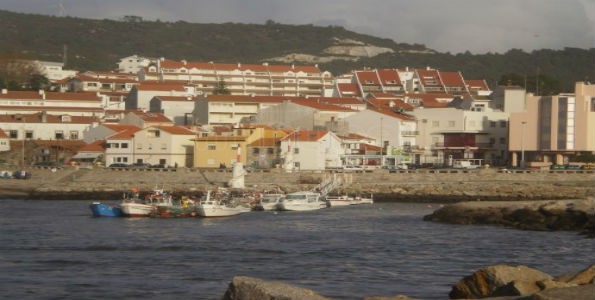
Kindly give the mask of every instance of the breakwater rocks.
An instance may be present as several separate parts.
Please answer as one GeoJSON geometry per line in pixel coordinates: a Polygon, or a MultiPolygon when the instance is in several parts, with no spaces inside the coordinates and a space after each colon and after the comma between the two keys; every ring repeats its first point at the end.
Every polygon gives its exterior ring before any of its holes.
{"type": "MultiPolygon", "coordinates": [[[[556,277],[535,269],[525,266],[494,265],[483,268],[462,279],[453,286],[448,296],[451,299],[478,299],[537,300],[556,299],[591,300],[595,299],[595,264],[577,272],[561,275],[556,277]]],[[[239,276],[233,278],[222,299],[229,300],[261,299],[268,300],[278,299],[295,300],[323,300],[332,299],[323,296],[312,290],[290,285],[276,281],[269,281],[251,277],[239,276]]],[[[362,298],[366,300],[401,300],[414,299],[404,295],[396,295],[394,296],[371,296],[362,298]]]]}
{"type": "MultiPolygon", "coordinates": [[[[377,170],[367,173],[339,173],[305,172],[286,173],[279,170],[261,171],[248,173],[245,177],[245,187],[261,190],[279,187],[289,192],[313,188],[325,178],[333,177],[342,182],[335,192],[342,194],[373,193],[376,201],[405,201],[418,202],[422,201],[448,203],[461,201],[571,199],[581,199],[595,194],[595,171],[586,173],[570,172],[536,172],[504,173],[489,169],[480,170],[414,170],[397,173],[390,173],[386,170],[377,170]]],[[[111,200],[120,198],[122,192],[134,187],[146,192],[156,187],[163,188],[175,194],[199,194],[215,186],[226,186],[232,177],[230,172],[218,170],[202,170],[181,168],[175,169],[142,169],[138,170],[97,168],[93,169],[66,168],[54,171],[46,169],[32,169],[32,178],[27,180],[7,179],[0,179],[0,198],[52,199],[78,199],[111,200]]]]}
{"type": "Polygon", "coordinates": [[[557,230],[580,231],[592,236],[595,234],[595,198],[590,197],[586,199],[562,200],[534,201],[481,201],[463,202],[447,205],[424,217],[424,220],[429,221],[457,224],[483,224],[498,225],[526,230],[552,231],[557,230]]]}

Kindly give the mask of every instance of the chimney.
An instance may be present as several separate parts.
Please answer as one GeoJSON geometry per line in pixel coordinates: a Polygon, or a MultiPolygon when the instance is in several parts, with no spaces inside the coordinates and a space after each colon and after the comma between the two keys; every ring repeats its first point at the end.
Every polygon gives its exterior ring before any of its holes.
{"type": "Polygon", "coordinates": [[[237,66],[239,68],[241,68],[241,63],[238,63],[237,66]]]}
{"type": "Polygon", "coordinates": [[[40,95],[43,100],[47,99],[46,98],[45,91],[43,90],[39,90],[38,93],[40,95]]]}
{"type": "Polygon", "coordinates": [[[1,92],[1,94],[5,94],[3,95],[7,94],[7,89],[2,89],[1,92]]]}

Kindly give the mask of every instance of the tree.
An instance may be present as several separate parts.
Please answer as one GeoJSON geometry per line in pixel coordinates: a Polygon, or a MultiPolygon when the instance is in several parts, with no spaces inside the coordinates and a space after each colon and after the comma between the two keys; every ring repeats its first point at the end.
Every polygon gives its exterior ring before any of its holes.
{"type": "Polygon", "coordinates": [[[218,95],[216,94],[221,94],[226,95],[230,94],[230,92],[226,85],[225,81],[222,79],[220,79],[217,84],[214,90],[213,89],[213,94],[218,95]]]}

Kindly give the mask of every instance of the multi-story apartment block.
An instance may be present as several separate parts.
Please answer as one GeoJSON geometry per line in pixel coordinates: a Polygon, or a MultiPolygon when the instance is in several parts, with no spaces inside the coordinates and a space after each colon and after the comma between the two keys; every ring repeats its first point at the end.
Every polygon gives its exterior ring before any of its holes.
{"type": "Polygon", "coordinates": [[[91,116],[73,116],[65,114],[60,115],[56,115],[40,112],[41,113],[21,114],[23,113],[0,115],[0,128],[5,131],[11,140],[82,140],[84,131],[94,123],[99,122],[99,118],[91,116]]]}
{"type": "Polygon", "coordinates": [[[595,151],[595,84],[576,82],[574,93],[562,94],[551,96],[538,96],[530,93],[525,96],[525,111],[510,114],[510,137],[509,151],[511,151],[511,162],[513,166],[522,166],[535,167],[546,167],[552,164],[567,164],[579,155],[592,155],[595,151]]]}
{"type": "Polygon", "coordinates": [[[165,96],[188,97],[194,97],[201,94],[193,85],[186,84],[178,82],[158,82],[153,81],[149,82],[143,82],[133,87],[127,96],[126,101],[126,109],[131,110],[150,111],[150,101],[156,96],[165,96]]]}
{"type": "Polygon", "coordinates": [[[158,60],[156,64],[152,64],[140,71],[139,76],[142,81],[153,80],[191,84],[198,90],[206,94],[216,93],[217,89],[223,87],[233,95],[282,96],[323,96],[326,89],[331,89],[333,85],[333,77],[329,72],[320,70],[317,65],[311,66],[281,65],[270,65],[266,62],[261,65],[251,64],[228,64],[208,62],[192,62],[167,60],[162,58],[158,60]]]}
{"type": "Polygon", "coordinates": [[[42,112],[54,115],[91,116],[103,117],[106,106],[110,103],[108,97],[95,92],[82,92],[78,93],[64,92],[48,92],[43,90],[37,91],[9,91],[3,88],[0,92],[0,110],[5,114],[30,114],[42,112]]]}

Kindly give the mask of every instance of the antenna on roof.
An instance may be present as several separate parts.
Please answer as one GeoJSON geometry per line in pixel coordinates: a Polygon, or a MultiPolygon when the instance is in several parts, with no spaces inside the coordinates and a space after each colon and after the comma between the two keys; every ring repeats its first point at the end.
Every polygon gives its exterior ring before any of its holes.
{"type": "Polygon", "coordinates": [[[59,11],[58,16],[60,17],[64,17],[66,14],[66,10],[63,4],[63,1],[61,0],[58,5],[59,11]]]}

